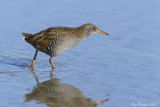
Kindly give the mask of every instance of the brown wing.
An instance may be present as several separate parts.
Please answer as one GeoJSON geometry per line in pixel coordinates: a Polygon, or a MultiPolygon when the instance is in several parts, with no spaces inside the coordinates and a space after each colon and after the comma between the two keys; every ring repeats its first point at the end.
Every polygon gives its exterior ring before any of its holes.
{"type": "Polygon", "coordinates": [[[59,39],[60,35],[59,37],[60,33],[58,31],[57,33],[57,28],[55,27],[51,27],[53,28],[49,28],[40,32],[36,34],[35,35],[35,39],[33,45],[33,46],[41,48],[46,48],[53,42],[55,42],[59,39]]]}
{"type": "Polygon", "coordinates": [[[51,43],[55,41],[56,41],[56,39],[58,35],[52,34],[53,35],[48,35],[38,36],[34,43],[35,46],[38,47],[43,48],[47,48],[50,44],[51,43]]]}
{"type": "Polygon", "coordinates": [[[69,35],[73,35],[72,34],[74,30],[73,28],[61,27],[51,27],[53,28],[49,28],[38,33],[31,36],[27,38],[24,39],[33,46],[37,48],[48,48],[48,47],[51,43],[56,44],[61,40],[60,37],[69,35]]]}

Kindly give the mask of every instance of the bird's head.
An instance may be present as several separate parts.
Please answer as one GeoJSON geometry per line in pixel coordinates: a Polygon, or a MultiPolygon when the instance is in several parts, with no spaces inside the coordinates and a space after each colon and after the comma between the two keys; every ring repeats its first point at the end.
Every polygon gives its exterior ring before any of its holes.
{"type": "Polygon", "coordinates": [[[85,27],[84,28],[86,35],[87,36],[97,33],[101,33],[109,36],[109,34],[105,32],[98,29],[95,25],[88,23],[81,26],[85,27]]]}

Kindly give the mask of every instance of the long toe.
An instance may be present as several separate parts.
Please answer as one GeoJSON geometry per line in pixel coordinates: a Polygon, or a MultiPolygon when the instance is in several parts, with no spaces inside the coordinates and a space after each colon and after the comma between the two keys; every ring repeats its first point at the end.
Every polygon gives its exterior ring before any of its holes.
{"type": "Polygon", "coordinates": [[[33,62],[27,67],[32,68],[34,66],[35,60],[31,61],[33,62]]]}
{"type": "Polygon", "coordinates": [[[52,66],[52,70],[54,70],[55,66],[53,64],[52,66]]]}

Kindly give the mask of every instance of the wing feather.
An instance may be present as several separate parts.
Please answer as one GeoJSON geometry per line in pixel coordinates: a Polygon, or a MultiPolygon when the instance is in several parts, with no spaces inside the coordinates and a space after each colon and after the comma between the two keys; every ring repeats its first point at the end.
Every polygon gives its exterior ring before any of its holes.
{"type": "Polygon", "coordinates": [[[52,34],[54,35],[50,36],[45,35],[42,37],[36,40],[34,45],[37,47],[46,48],[48,48],[51,44],[52,46],[52,47],[56,44],[57,44],[60,39],[61,36],[59,35],[52,34]]]}

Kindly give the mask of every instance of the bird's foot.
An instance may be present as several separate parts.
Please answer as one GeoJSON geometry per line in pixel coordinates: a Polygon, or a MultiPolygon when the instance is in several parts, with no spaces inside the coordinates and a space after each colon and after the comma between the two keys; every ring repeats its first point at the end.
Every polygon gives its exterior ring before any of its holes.
{"type": "Polygon", "coordinates": [[[55,66],[53,64],[52,68],[52,72],[54,70],[55,66]]]}
{"type": "Polygon", "coordinates": [[[102,104],[110,99],[104,99],[106,100],[96,101],[96,105],[102,104]]]}
{"type": "Polygon", "coordinates": [[[54,70],[55,66],[54,66],[53,62],[50,62],[51,66],[52,66],[52,70],[54,70]]]}
{"type": "Polygon", "coordinates": [[[33,68],[35,61],[36,60],[32,60],[32,63],[27,67],[29,68],[33,68]]]}

